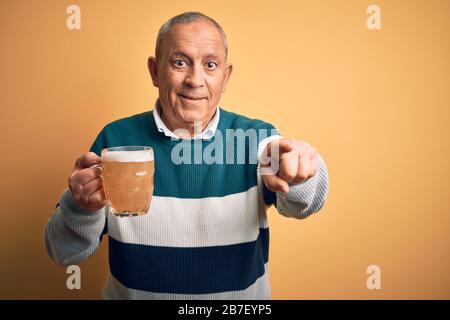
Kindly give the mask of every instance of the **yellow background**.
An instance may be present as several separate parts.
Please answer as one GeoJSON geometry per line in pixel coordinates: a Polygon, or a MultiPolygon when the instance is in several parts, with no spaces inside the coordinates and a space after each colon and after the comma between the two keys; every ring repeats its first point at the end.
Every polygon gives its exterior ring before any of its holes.
{"type": "Polygon", "coordinates": [[[271,285],[274,299],[347,299],[450,298],[450,215],[449,160],[450,1],[444,1],[171,1],[34,1],[0,0],[1,150],[0,298],[98,299],[107,271],[107,238],[95,256],[82,264],[81,290],[66,290],[66,269],[55,264],[46,255],[43,240],[45,224],[65,187],[76,158],[87,151],[99,131],[108,122],[150,109],[157,95],[146,69],[147,56],[153,55],[156,35],[161,24],[174,15],[188,10],[199,10],[220,22],[227,33],[234,72],[220,105],[226,109],[273,123],[283,135],[307,141],[316,147],[327,161],[330,178],[330,193],[326,204],[320,213],[302,221],[282,217],[272,208],[269,213],[271,235],[270,260],[271,285]],[[382,30],[369,31],[366,26],[366,7],[374,3],[381,7],[382,30]],[[81,30],[68,30],[66,9],[72,3],[81,7],[81,30]],[[366,268],[373,263],[381,268],[381,290],[368,290],[366,268]]]}

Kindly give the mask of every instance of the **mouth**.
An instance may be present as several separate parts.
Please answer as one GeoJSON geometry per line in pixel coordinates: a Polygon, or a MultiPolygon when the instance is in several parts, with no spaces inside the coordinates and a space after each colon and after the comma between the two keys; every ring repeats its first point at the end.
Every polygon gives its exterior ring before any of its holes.
{"type": "Polygon", "coordinates": [[[207,98],[205,97],[196,96],[192,96],[181,94],[176,94],[184,101],[194,103],[199,102],[205,99],[207,98]]]}

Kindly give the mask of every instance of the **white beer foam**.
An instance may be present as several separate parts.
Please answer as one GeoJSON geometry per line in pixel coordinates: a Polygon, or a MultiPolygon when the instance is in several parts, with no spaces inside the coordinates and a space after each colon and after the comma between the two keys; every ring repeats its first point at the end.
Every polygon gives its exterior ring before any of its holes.
{"type": "Polygon", "coordinates": [[[111,151],[107,152],[103,155],[103,159],[106,161],[127,162],[142,162],[153,161],[154,157],[153,150],[139,150],[137,151],[111,151]]]}

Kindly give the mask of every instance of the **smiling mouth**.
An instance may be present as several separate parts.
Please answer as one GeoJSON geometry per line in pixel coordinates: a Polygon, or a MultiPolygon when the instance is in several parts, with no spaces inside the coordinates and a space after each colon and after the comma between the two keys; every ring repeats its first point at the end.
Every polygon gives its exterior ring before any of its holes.
{"type": "Polygon", "coordinates": [[[204,97],[194,97],[181,94],[178,94],[178,96],[184,100],[189,101],[199,101],[207,98],[204,97]]]}

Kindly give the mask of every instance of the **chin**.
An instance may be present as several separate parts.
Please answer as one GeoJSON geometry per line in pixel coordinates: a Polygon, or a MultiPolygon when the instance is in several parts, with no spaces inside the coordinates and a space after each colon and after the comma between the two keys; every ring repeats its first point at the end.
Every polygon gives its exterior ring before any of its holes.
{"type": "Polygon", "coordinates": [[[184,121],[189,122],[200,121],[206,117],[208,113],[208,111],[203,108],[195,108],[181,106],[181,107],[177,108],[179,111],[179,115],[184,121]]]}

